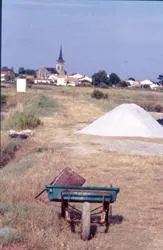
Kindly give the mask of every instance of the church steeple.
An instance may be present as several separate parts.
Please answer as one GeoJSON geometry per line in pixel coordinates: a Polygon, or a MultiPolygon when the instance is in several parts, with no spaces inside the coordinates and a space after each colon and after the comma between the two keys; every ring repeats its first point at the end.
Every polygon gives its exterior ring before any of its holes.
{"type": "Polygon", "coordinates": [[[63,58],[62,46],[61,44],[60,49],[59,57],[57,61],[59,63],[64,63],[65,62],[63,58]]]}
{"type": "Polygon", "coordinates": [[[56,65],[56,69],[59,75],[64,75],[65,74],[64,65],[65,62],[63,58],[62,46],[61,44],[60,49],[59,55],[56,65]]]}

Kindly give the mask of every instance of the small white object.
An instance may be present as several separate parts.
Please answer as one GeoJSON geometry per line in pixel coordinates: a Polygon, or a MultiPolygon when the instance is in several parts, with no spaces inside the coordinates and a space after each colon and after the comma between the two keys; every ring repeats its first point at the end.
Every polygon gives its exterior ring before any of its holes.
{"type": "Polygon", "coordinates": [[[26,79],[18,78],[16,82],[16,88],[17,92],[26,92],[27,79],[26,81],[26,79]]]}

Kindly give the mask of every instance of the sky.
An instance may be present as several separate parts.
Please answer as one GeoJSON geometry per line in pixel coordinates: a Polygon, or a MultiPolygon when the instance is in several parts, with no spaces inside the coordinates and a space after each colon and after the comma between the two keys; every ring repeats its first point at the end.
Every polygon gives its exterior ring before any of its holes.
{"type": "Polygon", "coordinates": [[[108,74],[113,72],[118,74],[121,78],[125,79],[132,76],[137,79],[148,79],[155,80],[159,73],[163,73],[163,2],[151,1],[127,1],[93,0],[3,0],[2,7],[2,65],[12,67],[16,70],[22,66],[26,68],[54,67],[59,54],[60,45],[62,42],[63,50],[63,55],[66,62],[65,66],[68,73],[80,73],[91,76],[94,73],[100,70],[105,70],[108,74]]]}

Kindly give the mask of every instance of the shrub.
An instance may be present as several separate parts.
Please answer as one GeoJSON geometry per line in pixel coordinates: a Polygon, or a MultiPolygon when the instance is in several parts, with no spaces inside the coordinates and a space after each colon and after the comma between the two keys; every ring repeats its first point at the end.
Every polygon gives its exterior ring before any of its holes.
{"type": "Polygon", "coordinates": [[[107,93],[103,93],[103,92],[99,90],[95,90],[91,93],[91,97],[97,99],[107,99],[108,98],[108,94],[107,93]]]}
{"type": "Polygon", "coordinates": [[[52,98],[46,95],[40,94],[41,95],[36,95],[29,101],[28,102],[25,107],[25,110],[29,112],[31,112],[31,111],[35,114],[42,115],[49,114],[49,112],[54,110],[56,108],[56,104],[52,98]]]}
{"type": "Polygon", "coordinates": [[[163,112],[163,105],[159,104],[148,103],[144,103],[142,104],[137,104],[139,105],[147,111],[150,112],[156,112],[160,113],[163,112]]]}
{"type": "Polygon", "coordinates": [[[21,144],[22,143],[18,140],[14,140],[16,141],[11,141],[8,145],[4,147],[4,146],[0,148],[0,168],[5,166],[9,161],[15,157],[15,152],[20,148],[21,144]]]}
{"type": "Polygon", "coordinates": [[[1,105],[5,105],[7,102],[7,96],[5,95],[1,95],[0,99],[1,103],[1,105]]]}
{"type": "Polygon", "coordinates": [[[34,128],[41,124],[41,122],[39,118],[34,114],[31,112],[14,112],[10,119],[9,123],[9,127],[13,129],[27,129],[34,128]]]}
{"type": "Polygon", "coordinates": [[[117,85],[118,87],[125,88],[129,86],[129,85],[130,84],[125,81],[120,81],[117,85]]]}

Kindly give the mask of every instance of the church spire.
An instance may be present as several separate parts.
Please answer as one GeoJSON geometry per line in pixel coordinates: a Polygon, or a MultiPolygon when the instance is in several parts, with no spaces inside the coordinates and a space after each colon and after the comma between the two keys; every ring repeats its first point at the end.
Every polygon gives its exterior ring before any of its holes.
{"type": "Polygon", "coordinates": [[[62,48],[62,44],[61,43],[59,55],[56,65],[56,71],[57,71],[59,75],[64,75],[65,73],[64,66],[64,62],[65,62],[63,58],[62,48]]]}
{"type": "Polygon", "coordinates": [[[62,49],[62,45],[61,43],[60,50],[59,57],[57,61],[59,63],[64,63],[63,54],[62,49]]]}

